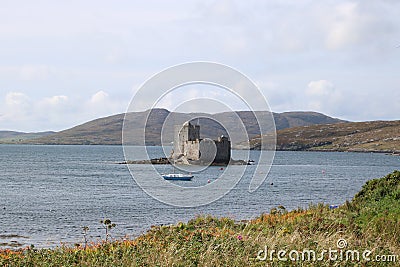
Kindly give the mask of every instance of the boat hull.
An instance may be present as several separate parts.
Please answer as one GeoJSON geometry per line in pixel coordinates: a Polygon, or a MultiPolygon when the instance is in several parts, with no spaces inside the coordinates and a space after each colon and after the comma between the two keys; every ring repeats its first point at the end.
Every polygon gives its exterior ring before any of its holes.
{"type": "Polygon", "coordinates": [[[166,180],[170,180],[179,181],[177,180],[184,181],[190,181],[193,177],[193,175],[176,174],[166,174],[161,176],[166,180]]]}

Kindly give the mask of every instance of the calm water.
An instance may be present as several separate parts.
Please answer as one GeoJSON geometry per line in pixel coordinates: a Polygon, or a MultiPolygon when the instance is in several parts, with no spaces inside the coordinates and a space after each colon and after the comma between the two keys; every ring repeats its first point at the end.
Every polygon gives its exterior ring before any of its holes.
{"type": "MultiPolygon", "coordinates": [[[[199,214],[210,214],[220,216],[229,216],[235,219],[246,219],[254,217],[279,205],[283,205],[288,209],[307,206],[312,203],[340,204],[354,196],[368,179],[379,177],[400,168],[400,157],[378,154],[299,152],[277,152],[271,171],[263,185],[254,193],[247,192],[250,177],[245,176],[228,195],[213,203],[199,208],[175,208],[159,202],[146,195],[135,183],[126,166],[113,163],[124,160],[122,147],[116,146],[46,146],[0,145],[0,244],[4,248],[11,242],[26,245],[34,244],[40,247],[47,247],[82,242],[82,226],[89,226],[89,241],[97,241],[105,237],[99,221],[104,218],[109,218],[118,225],[111,232],[113,238],[120,238],[124,236],[134,237],[146,231],[153,224],[169,224],[188,220],[199,214]]],[[[219,167],[211,167],[189,183],[200,185],[217,177],[221,171],[219,167]]],[[[150,150],[152,156],[156,157],[163,156],[160,148],[153,146],[150,150]]],[[[162,172],[168,172],[168,166],[156,166],[162,172]]],[[[233,151],[234,158],[240,158],[241,151],[233,151]]],[[[250,156],[256,158],[258,152],[253,150],[250,156]]],[[[144,158],[137,154],[137,159],[144,158]]]]}

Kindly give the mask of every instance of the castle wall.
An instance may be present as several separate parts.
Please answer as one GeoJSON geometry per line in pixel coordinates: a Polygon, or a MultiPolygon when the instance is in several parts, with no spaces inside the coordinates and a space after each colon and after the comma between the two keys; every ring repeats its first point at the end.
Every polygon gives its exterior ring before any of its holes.
{"type": "Polygon", "coordinates": [[[186,123],[182,126],[175,126],[174,151],[173,157],[178,158],[182,154],[188,160],[197,161],[199,160],[206,164],[211,162],[218,163],[228,164],[231,158],[231,144],[228,138],[223,136],[215,140],[211,140],[207,139],[203,140],[200,139],[200,125],[191,125],[190,123],[186,123]]]}
{"type": "Polygon", "coordinates": [[[208,164],[213,162],[217,153],[215,144],[213,140],[209,139],[203,139],[200,144],[200,160],[201,160],[203,164],[208,164]]]}
{"type": "Polygon", "coordinates": [[[184,153],[184,142],[181,141],[183,140],[187,140],[187,138],[185,138],[184,133],[182,126],[178,125],[177,124],[174,128],[174,157],[178,157],[180,155],[178,154],[184,153]]]}
{"type": "Polygon", "coordinates": [[[198,125],[191,125],[189,122],[188,129],[188,138],[187,140],[191,141],[195,141],[200,139],[200,126],[198,125]]]}
{"type": "Polygon", "coordinates": [[[216,141],[215,142],[215,146],[216,144],[217,152],[214,161],[216,163],[229,163],[229,162],[231,158],[231,144],[227,137],[223,137],[216,141]]]}
{"type": "Polygon", "coordinates": [[[184,156],[189,160],[199,160],[200,158],[200,144],[199,140],[195,140],[197,141],[188,141],[184,142],[184,156]]]}

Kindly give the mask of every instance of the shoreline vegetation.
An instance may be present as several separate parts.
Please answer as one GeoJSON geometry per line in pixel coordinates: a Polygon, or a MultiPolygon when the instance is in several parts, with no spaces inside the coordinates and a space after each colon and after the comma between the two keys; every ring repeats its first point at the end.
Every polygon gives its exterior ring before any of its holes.
{"type": "Polygon", "coordinates": [[[74,247],[61,247],[53,249],[36,249],[32,247],[16,250],[0,250],[0,266],[7,266],[295,266],[369,266],[368,260],[373,261],[373,266],[395,266],[399,264],[400,258],[400,171],[395,171],[382,178],[368,181],[353,199],[338,207],[321,204],[311,206],[307,209],[297,209],[289,212],[282,206],[272,209],[269,213],[250,220],[236,221],[230,218],[217,218],[209,216],[199,216],[185,223],[181,222],[175,225],[161,226],[152,226],[148,232],[132,240],[114,240],[90,245],[78,244],[74,247]],[[300,256],[292,251],[309,252],[307,257],[300,256]],[[333,256],[322,251],[334,250],[333,256]],[[288,252],[278,257],[278,251],[288,252]],[[315,258],[309,251],[316,251],[315,258]],[[386,260],[377,262],[378,258],[386,260]]]}

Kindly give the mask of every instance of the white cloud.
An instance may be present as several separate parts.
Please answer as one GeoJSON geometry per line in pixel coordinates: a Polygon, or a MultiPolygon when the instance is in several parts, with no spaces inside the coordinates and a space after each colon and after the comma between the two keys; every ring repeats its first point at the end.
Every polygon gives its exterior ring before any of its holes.
{"type": "Polygon", "coordinates": [[[10,130],[14,129],[12,125],[20,125],[30,118],[32,114],[32,103],[30,98],[26,94],[19,92],[8,92],[4,98],[0,102],[0,114],[3,114],[0,118],[2,129],[10,129],[10,130]]]}
{"type": "Polygon", "coordinates": [[[50,75],[50,71],[48,66],[44,65],[23,65],[20,69],[20,76],[22,80],[29,80],[27,81],[34,80],[43,80],[47,79],[50,75]]]}
{"type": "Polygon", "coordinates": [[[53,106],[59,105],[65,103],[69,100],[67,96],[63,95],[59,95],[55,96],[49,97],[44,98],[44,99],[43,103],[46,104],[53,106]]]}
{"type": "Polygon", "coordinates": [[[10,92],[6,94],[5,101],[7,106],[10,107],[18,107],[25,106],[29,104],[29,97],[26,95],[20,92],[10,92]]]}
{"type": "Polygon", "coordinates": [[[310,96],[323,96],[325,97],[331,95],[334,91],[334,85],[330,82],[326,80],[319,80],[317,81],[311,81],[308,85],[306,92],[307,95],[310,96]]]}
{"type": "Polygon", "coordinates": [[[327,33],[326,43],[328,48],[333,49],[341,48],[341,47],[358,42],[360,39],[362,33],[359,31],[363,28],[363,24],[367,22],[366,19],[359,15],[357,11],[358,4],[354,2],[340,4],[335,7],[332,13],[328,18],[327,33]]]}
{"type": "Polygon", "coordinates": [[[71,97],[64,95],[58,95],[34,99],[24,93],[18,92],[8,92],[4,98],[0,100],[0,129],[7,129],[25,131],[62,130],[99,117],[115,114],[120,112],[121,107],[125,108],[128,103],[114,99],[110,99],[109,95],[103,91],[98,91],[85,101],[77,97],[71,97]]]}
{"type": "Polygon", "coordinates": [[[337,114],[342,108],[343,110],[343,105],[346,105],[346,101],[343,100],[342,93],[338,90],[337,90],[332,82],[325,80],[318,80],[309,82],[306,91],[305,89],[307,103],[310,110],[329,113],[329,115],[333,114],[337,114]]]}
{"type": "Polygon", "coordinates": [[[128,105],[127,100],[118,99],[109,95],[106,91],[100,90],[92,95],[89,100],[84,102],[79,109],[82,113],[81,117],[87,120],[93,119],[106,116],[113,115],[113,114],[125,112],[127,105],[128,105]]]}
{"type": "MultiPolygon", "coordinates": [[[[264,81],[260,80],[256,82],[268,103],[270,107],[271,111],[278,112],[286,111],[291,110],[291,106],[293,106],[295,102],[299,103],[299,95],[298,90],[291,90],[288,88],[283,88],[282,85],[275,81],[264,81]]],[[[300,104],[297,109],[301,108],[300,104]]]]}
{"type": "Polygon", "coordinates": [[[340,1],[319,18],[325,34],[325,44],[328,49],[335,50],[356,46],[361,47],[370,47],[386,40],[390,35],[392,39],[394,34],[398,30],[394,23],[396,23],[391,16],[399,16],[398,12],[392,12],[397,8],[389,4],[370,1],[340,1]]]}
{"type": "Polygon", "coordinates": [[[102,90],[101,90],[92,95],[91,100],[90,98],[90,103],[94,105],[103,104],[107,99],[109,95],[105,92],[102,90]]]}
{"type": "Polygon", "coordinates": [[[171,111],[180,112],[198,112],[211,113],[222,112],[232,110],[242,110],[247,108],[242,101],[235,95],[222,88],[213,85],[203,84],[193,84],[176,88],[169,92],[159,99],[155,106],[158,108],[165,108],[171,111]]]}

